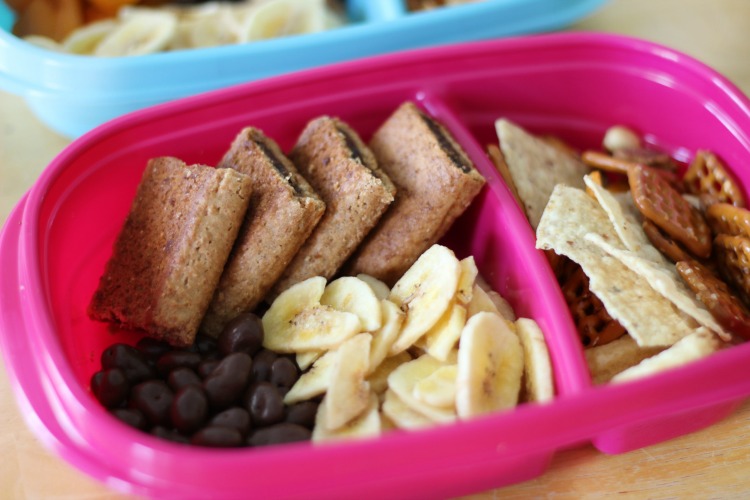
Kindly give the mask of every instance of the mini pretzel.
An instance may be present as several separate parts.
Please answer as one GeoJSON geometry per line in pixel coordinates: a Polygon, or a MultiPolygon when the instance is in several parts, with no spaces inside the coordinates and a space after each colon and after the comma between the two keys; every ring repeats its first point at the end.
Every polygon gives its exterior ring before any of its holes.
{"type": "Polygon", "coordinates": [[[711,231],[702,214],[686,200],[658,173],[653,168],[637,165],[628,171],[628,178],[633,198],[636,205],[645,218],[649,219],[673,239],[681,243],[693,254],[700,258],[708,258],[711,252],[711,231]]]}
{"type": "Polygon", "coordinates": [[[723,234],[719,234],[714,240],[714,251],[720,273],[726,282],[734,286],[746,306],[750,306],[750,239],[739,236],[735,236],[723,234]]]}
{"type": "Polygon", "coordinates": [[[669,155],[663,152],[637,147],[639,148],[623,148],[615,150],[612,154],[615,158],[634,163],[650,166],[661,169],[672,171],[676,171],[677,167],[675,163],[669,155]]]}
{"type": "Polygon", "coordinates": [[[713,194],[722,202],[731,204],[740,207],[745,207],[746,203],[741,187],[716,155],[708,151],[700,150],[696,155],[684,176],[683,181],[687,189],[694,194],[706,193],[713,194]]]}
{"type": "MultiPolygon", "coordinates": [[[[582,153],[582,159],[584,163],[593,168],[597,168],[608,172],[627,175],[631,169],[641,166],[649,166],[644,164],[620,157],[611,156],[605,153],[589,150],[582,153]]],[[[681,179],[677,175],[673,169],[654,168],[654,170],[678,192],[682,192],[684,190],[681,179]]]]}
{"type": "Polygon", "coordinates": [[[728,330],[750,340],[750,313],[732,292],[726,283],[715,276],[710,270],[693,260],[677,262],[676,268],[681,277],[711,313],[719,324],[728,330]]]}
{"type": "Polygon", "coordinates": [[[628,170],[637,164],[624,159],[612,157],[608,154],[597,151],[588,150],[583,152],[581,158],[583,162],[591,167],[614,173],[627,174],[628,170]]]}
{"type": "Polygon", "coordinates": [[[626,330],[615,320],[611,317],[602,303],[590,290],[588,278],[581,267],[576,264],[577,268],[562,285],[562,291],[572,315],[584,348],[607,344],[626,334],[626,330]]]}
{"type": "MultiPolygon", "coordinates": [[[[589,174],[589,178],[597,185],[603,187],[603,181],[602,174],[600,170],[594,170],[589,174]]],[[[596,196],[592,189],[587,185],[586,189],[586,193],[593,198],[596,199],[596,196]]]]}
{"type": "Polygon", "coordinates": [[[648,219],[645,219],[641,225],[646,235],[655,248],[668,258],[674,262],[684,261],[691,258],[689,254],[673,240],[648,219]]]}
{"type": "Polygon", "coordinates": [[[724,234],[740,236],[750,238],[750,210],[732,205],[727,203],[718,203],[709,206],[706,210],[706,218],[709,225],[715,234],[724,234]]]}

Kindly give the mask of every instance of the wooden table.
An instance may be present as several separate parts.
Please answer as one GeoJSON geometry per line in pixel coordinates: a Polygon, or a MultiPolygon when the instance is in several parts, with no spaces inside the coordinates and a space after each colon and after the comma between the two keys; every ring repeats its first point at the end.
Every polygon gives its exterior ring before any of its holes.
{"type": "MultiPolygon", "coordinates": [[[[630,498],[737,497],[750,495],[750,401],[728,419],[706,430],[648,448],[617,456],[607,456],[587,446],[559,453],[543,477],[500,490],[478,494],[474,498],[555,496],[565,498],[598,497],[611,493],[630,498]]],[[[750,96],[750,0],[613,0],[599,11],[569,29],[614,32],[636,36],[668,45],[702,60],[722,73],[750,96]]],[[[89,499],[122,498],[46,451],[26,426],[15,403],[4,367],[0,366],[0,498],[84,498],[89,499]]],[[[0,92],[0,223],[4,222],[13,206],[32,184],[45,166],[69,141],[43,127],[20,98],[0,92]]]]}

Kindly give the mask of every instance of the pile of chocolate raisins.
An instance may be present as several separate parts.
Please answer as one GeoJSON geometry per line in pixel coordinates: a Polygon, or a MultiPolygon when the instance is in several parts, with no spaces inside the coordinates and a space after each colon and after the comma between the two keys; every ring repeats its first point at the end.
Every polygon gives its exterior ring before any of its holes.
{"type": "Polygon", "coordinates": [[[214,447],[259,446],[309,440],[314,423],[318,402],[310,401],[289,405],[283,404],[283,397],[299,378],[300,370],[291,356],[278,354],[263,348],[263,327],[258,315],[247,313],[239,316],[229,323],[217,339],[199,334],[191,348],[179,349],[145,336],[134,346],[118,343],[107,348],[101,355],[101,369],[91,378],[91,389],[98,401],[120,420],[131,426],[161,438],[181,443],[214,447]]]}

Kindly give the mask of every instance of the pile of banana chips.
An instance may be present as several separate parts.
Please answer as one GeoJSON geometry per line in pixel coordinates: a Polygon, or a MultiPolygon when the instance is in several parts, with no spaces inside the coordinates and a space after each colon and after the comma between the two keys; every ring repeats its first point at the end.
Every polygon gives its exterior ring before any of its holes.
{"type": "Polygon", "coordinates": [[[543,334],[533,320],[515,317],[511,306],[481,278],[472,256],[459,260],[451,250],[441,245],[432,245],[392,288],[370,276],[342,277],[328,283],[321,277],[312,278],[295,285],[277,297],[263,317],[266,348],[294,354],[304,374],[285,396],[285,403],[292,404],[321,397],[313,433],[313,441],[376,436],[390,429],[414,429],[461,420],[513,408],[520,402],[545,402],[553,399],[554,387],[549,355],[543,334]]]}

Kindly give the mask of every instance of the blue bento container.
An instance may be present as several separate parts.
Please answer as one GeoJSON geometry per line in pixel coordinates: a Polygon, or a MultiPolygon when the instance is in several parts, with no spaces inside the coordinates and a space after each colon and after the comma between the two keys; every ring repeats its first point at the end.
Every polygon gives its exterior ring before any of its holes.
{"type": "Polygon", "coordinates": [[[350,59],[412,48],[549,31],[564,27],[594,11],[607,0],[489,0],[419,12],[408,13],[404,0],[351,0],[347,2],[348,25],[325,32],[281,38],[251,43],[120,58],[101,58],[60,53],[35,46],[12,35],[13,12],[0,0],[0,89],[22,96],[41,121],[63,135],[73,138],[114,117],[155,104],[265,77],[350,59]]]}

